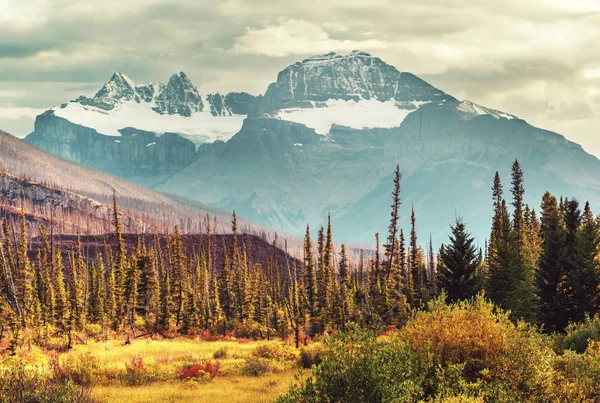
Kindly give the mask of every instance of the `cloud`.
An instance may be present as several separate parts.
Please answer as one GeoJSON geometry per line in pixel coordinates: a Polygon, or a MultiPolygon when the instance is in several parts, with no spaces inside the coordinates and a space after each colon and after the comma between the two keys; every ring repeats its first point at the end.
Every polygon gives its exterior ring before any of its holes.
{"type": "Polygon", "coordinates": [[[243,0],[223,0],[216,2],[189,0],[108,0],[101,2],[74,0],[0,0],[0,109],[0,128],[11,128],[15,134],[28,134],[33,124],[32,110],[46,109],[82,95],[91,96],[117,70],[127,72],[136,82],[165,81],[175,72],[184,70],[202,92],[244,91],[260,94],[285,66],[311,55],[333,51],[343,53],[358,49],[372,53],[402,71],[410,71],[454,96],[517,115],[538,126],[559,132],[600,156],[600,114],[595,113],[600,107],[600,0],[523,0],[516,2],[491,2],[487,0],[374,0],[367,2],[363,0],[262,0],[254,2],[243,0]],[[30,108],[28,113],[19,112],[20,120],[13,118],[16,108],[30,108]]]}
{"type": "Polygon", "coordinates": [[[0,107],[0,120],[19,120],[25,118],[34,118],[38,115],[44,111],[44,109],[33,108],[27,107],[0,107]]]}
{"type": "MultiPolygon", "coordinates": [[[[350,51],[356,49],[365,49],[374,50],[387,48],[388,44],[377,39],[353,40],[334,39],[320,26],[301,19],[290,19],[275,25],[270,25],[260,28],[248,28],[244,35],[240,37],[233,47],[235,53],[264,55],[274,57],[283,57],[291,55],[301,55],[323,53],[331,51],[350,51]]],[[[340,31],[339,25],[335,30],[340,31]]]]}

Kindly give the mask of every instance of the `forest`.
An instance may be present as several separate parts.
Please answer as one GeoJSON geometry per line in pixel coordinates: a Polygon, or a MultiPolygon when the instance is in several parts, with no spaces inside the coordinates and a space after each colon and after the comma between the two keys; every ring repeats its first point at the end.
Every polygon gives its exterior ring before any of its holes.
{"type": "MultiPolygon", "coordinates": [[[[509,379],[499,383],[499,368],[485,365],[491,358],[506,353],[485,349],[502,339],[516,356],[507,366],[522,365],[527,355],[538,364],[546,361],[538,347],[552,345],[557,356],[570,349],[589,356],[588,342],[600,341],[600,323],[595,317],[600,301],[600,217],[593,216],[589,203],[545,193],[538,210],[524,203],[524,174],[517,160],[512,167],[508,200],[498,172],[493,179],[490,203],[494,203],[490,234],[484,245],[477,245],[460,216],[451,226],[448,241],[435,252],[430,240],[423,249],[416,231],[416,212],[411,210],[411,229],[406,233],[397,226],[402,209],[400,167],[395,168],[388,233],[375,235],[375,248],[351,252],[345,245],[336,245],[331,220],[315,236],[307,225],[303,251],[298,257],[285,254],[274,239],[270,252],[258,258],[239,229],[235,211],[232,216],[230,237],[217,236],[211,228],[211,216],[202,217],[202,232],[191,247],[184,247],[185,236],[177,226],[163,233],[125,234],[116,196],[111,211],[112,232],[91,255],[78,235],[66,246],[49,222],[38,226],[39,235],[31,238],[24,211],[17,220],[4,219],[0,240],[0,345],[6,358],[33,344],[48,351],[67,352],[91,337],[103,341],[119,338],[129,344],[140,338],[175,338],[281,340],[294,349],[305,352],[315,343],[323,349],[320,359],[309,362],[313,374],[290,389],[281,401],[428,401],[455,396],[475,401],[596,401],[594,395],[572,385],[582,396],[576,400],[566,392],[525,390],[550,386],[530,386],[531,376],[542,376],[536,366],[514,389],[509,379]],[[470,352],[446,345],[443,337],[469,338],[458,328],[470,329],[477,324],[488,326],[470,352]],[[404,391],[398,385],[425,374],[445,380],[434,387],[421,383],[418,390],[404,391]],[[394,386],[367,371],[374,362],[361,362],[382,359],[398,384],[394,386]],[[441,354],[441,361],[421,362],[423,349],[431,349],[435,340],[442,350],[429,350],[429,357],[441,354]],[[481,386],[494,383],[512,388],[504,393],[481,386]],[[345,368],[349,377],[361,373],[364,379],[340,379],[339,368],[345,368]],[[350,381],[364,385],[364,389],[343,389],[350,381]],[[348,346],[356,346],[356,356],[346,357],[348,346]],[[442,391],[444,383],[453,384],[452,378],[461,385],[442,391]],[[412,374],[402,383],[401,369],[412,374]]],[[[593,374],[577,374],[578,383],[600,379],[600,355],[593,355],[594,364],[579,364],[599,371],[593,374]]],[[[571,364],[551,362],[549,367],[571,364]]]]}

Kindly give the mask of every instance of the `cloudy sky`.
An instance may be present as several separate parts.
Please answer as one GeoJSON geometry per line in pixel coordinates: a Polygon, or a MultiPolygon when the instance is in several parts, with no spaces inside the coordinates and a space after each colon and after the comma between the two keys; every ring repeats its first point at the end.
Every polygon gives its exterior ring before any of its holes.
{"type": "Polygon", "coordinates": [[[174,72],[185,71],[201,92],[245,91],[256,94],[262,93],[283,67],[307,56],[332,51],[342,53],[358,49],[377,55],[400,70],[411,72],[460,99],[466,99],[519,116],[537,126],[556,131],[583,145],[587,151],[600,157],[600,0],[522,0],[509,2],[482,0],[312,0],[295,1],[271,0],[172,1],[161,0],[0,0],[0,128],[22,137],[31,131],[36,113],[84,94],[90,96],[116,71],[125,71],[135,82],[166,81],[174,72]]]}

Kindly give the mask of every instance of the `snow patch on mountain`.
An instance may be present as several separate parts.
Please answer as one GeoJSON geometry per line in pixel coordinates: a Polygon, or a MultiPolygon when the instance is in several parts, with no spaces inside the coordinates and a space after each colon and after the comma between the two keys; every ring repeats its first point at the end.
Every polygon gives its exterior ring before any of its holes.
{"type": "Polygon", "coordinates": [[[287,108],[281,109],[275,114],[276,118],[301,124],[314,129],[317,134],[328,135],[333,124],[359,130],[370,128],[389,128],[398,127],[408,115],[426,102],[415,101],[403,104],[401,108],[393,98],[384,102],[373,99],[362,99],[358,101],[337,99],[330,99],[321,103],[312,102],[314,108],[287,108]]]}
{"type": "MultiPolygon", "coordinates": [[[[113,136],[121,136],[120,130],[129,127],[161,134],[168,132],[179,133],[195,143],[208,143],[218,140],[227,141],[241,129],[245,115],[215,116],[210,112],[210,108],[205,108],[201,111],[192,113],[188,118],[177,114],[161,114],[152,109],[155,105],[154,101],[141,103],[131,100],[120,103],[116,108],[107,110],[91,105],[84,105],[78,102],[71,102],[60,107],[55,107],[51,109],[55,115],[66,119],[73,123],[94,129],[101,134],[113,136]]],[[[203,96],[202,100],[205,104],[209,104],[207,97],[203,96]]]]}
{"type": "Polygon", "coordinates": [[[497,119],[503,118],[510,120],[515,118],[515,116],[497,110],[486,108],[482,106],[467,100],[460,102],[457,108],[462,114],[463,120],[469,120],[475,117],[485,115],[489,115],[497,119]]]}

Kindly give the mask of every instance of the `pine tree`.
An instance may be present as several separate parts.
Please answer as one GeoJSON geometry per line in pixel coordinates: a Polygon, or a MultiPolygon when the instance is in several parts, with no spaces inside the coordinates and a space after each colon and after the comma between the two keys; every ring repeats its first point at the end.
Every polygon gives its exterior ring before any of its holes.
{"type": "Polygon", "coordinates": [[[492,220],[492,227],[488,249],[488,261],[487,265],[488,275],[486,287],[487,294],[492,301],[504,309],[512,309],[512,300],[511,295],[512,285],[515,279],[511,272],[514,253],[512,252],[511,233],[512,235],[510,218],[503,195],[503,190],[498,172],[496,172],[492,189],[492,194],[494,210],[494,214],[492,220]]]}
{"type": "Polygon", "coordinates": [[[481,280],[477,272],[481,263],[481,259],[474,244],[474,240],[468,232],[462,219],[457,218],[455,223],[451,228],[452,234],[450,237],[450,243],[441,251],[437,273],[438,289],[445,290],[448,301],[455,302],[455,301],[464,300],[474,297],[481,289],[481,280]]]}
{"type": "Polygon", "coordinates": [[[114,233],[117,249],[116,261],[114,267],[114,276],[115,282],[114,287],[111,292],[114,293],[115,302],[114,327],[117,330],[122,324],[126,314],[126,306],[124,294],[127,264],[127,260],[125,244],[123,237],[121,223],[119,217],[120,214],[118,210],[115,190],[113,190],[113,221],[114,233]]]}
{"type": "Polygon", "coordinates": [[[598,265],[598,259],[600,252],[600,240],[598,223],[595,221],[588,202],[586,202],[582,219],[582,223],[577,230],[575,246],[572,257],[574,264],[572,268],[567,272],[566,277],[568,296],[569,320],[573,322],[580,322],[584,320],[586,315],[594,316],[598,311],[600,283],[600,268],[598,265]]]}
{"type": "Polygon", "coordinates": [[[180,325],[182,319],[183,309],[185,301],[185,292],[187,284],[187,275],[185,267],[185,257],[182,248],[182,241],[178,226],[175,226],[173,235],[170,244],[170,256],[169,269],[171,296],[174,305],[176,326],[180,325]]]}
{"type": "Polygon", "coordinates": [[[547,191],[543,196],[541,208],[541,220],[542,252],[539,263],[539,269],[537,273],[537,292],[540,305],[540,317],[546,331],[551,332],[562,330],[567,325],[568,317],[564,305],[566,301],[566,291],[564,281],[564,271],[561,257],[565,247],[565,237],[563,215],[555,197],[547,191]]]}
{"type": "Polygon", "coordinates": [[[410,254],[409,267],[412,282],[409,288],[411,301],[413,307],[422,307],[427,301],[427,293],[425,285],[425,264],[421,256],[419,256],[419,248],[417,244],[416,217],[413,207],[411,214],[410,254]]]}
{"type": "Polygon", "coordinates": [[[310,317],[310,335],[313,336],[317,331],[317,324],[315,323],[318,314],[317,309],[318,288],[317,285],[317,276],[314,263],[313,247],[310,235],[310,227],[307,225],[304,243],[304,262],[303,262],[305,277],[306,275],[305,283],[307,303],[307,306],[310,317]]]}
{"type": "Polygon", "coordinates": [[[21,208],[20,217],[20,233],[15,261],[16,263],[16,269],[14,273],[19,302],[23,310],[23,326],[30,318],[34,303],[34,275],[28,255],[29,246],[26,220],[24,210],[21,208]]]}

